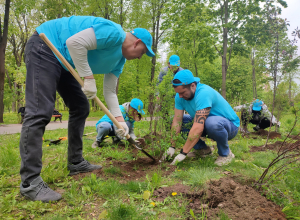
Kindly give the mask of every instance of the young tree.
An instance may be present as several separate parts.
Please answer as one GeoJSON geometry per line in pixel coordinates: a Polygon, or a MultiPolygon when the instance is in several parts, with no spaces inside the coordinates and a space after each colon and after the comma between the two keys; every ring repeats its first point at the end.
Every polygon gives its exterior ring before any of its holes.
{"type": "Polygon", "coordinates": [[[3,123],[4,103],[3,104],[4,92],[4,88],[5,68],[5,55],[8,37],[8,26],[9,22],[10,4],[10,0],[6,0],[5,3],[4,15],[3,24],[2,21],[2,16],[0,16],[0,123],[3,123]]]}

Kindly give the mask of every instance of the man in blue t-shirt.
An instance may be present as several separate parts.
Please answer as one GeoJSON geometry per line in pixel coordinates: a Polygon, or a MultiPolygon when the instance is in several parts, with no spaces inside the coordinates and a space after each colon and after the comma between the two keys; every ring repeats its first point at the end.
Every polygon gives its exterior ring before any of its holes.
{"type": "MultiPolygon", "coordinates": [[[[143,102],[139,99],[135,98],[130,101],[132,102],[127,102],[119,106],[122,113],[122,115],[129,129],[129,133],[130,137],[136,140],[136,136],[134,132],[134,124],[136,121],[140,121],[142,117],[145,113],[143,110],[143,102]]],[[[119,142],[120,140],[124,139],[117,133],[118,129],[107,115],[104,115],[96,124],[97,136],[95,141],[92,145],[92,149],[93,148],[101,147],[102,142],[106,136],[112,136],[113,138],[113,142],[114,144],[119,142]]]]}
{"type": "Polygon", "coordinates": [[[47,187],[40,175],[42,167],[42,138],[46,126],[50,121],[55,103],[57,90],[69,110],[68,133],[68,165],[69,175],[75,175],[79,173],[88,172],[102,168],[100,165],[94,165],[85,160],[82,155],[83,144],[82,139],[86,119],[89,114],[89,99],[93,99],[97,92],[96,84],[93,74],[104,74],[103,91],[104,97],[110,111],[123,128],[117,131],[124,137],[128,134],[129,129],[122,116],[119,106],[116,90],[117,80],[122,71],[126,60],[140,59],[144,53],[151,57],[155,55],[151,49],[152,45],[152,36],[146,29],[138,28],[126,33],[120,25],[106,19],[92,16],[70,16],[48,21],[40,25],[28,41],[25,48],[25,61],[27,70],[25,95],[26,105],[25,115],[20,138],[21,167],[20,171],[21,179],[20,191],[22,195],[31,200],[37,200],[45,202],[54,201],[61,199],[61,195],[47,187]],[[84,77],[84,83],[82,87],[38,35],[44,33],[47,37],[72,67],[75,67],[80,77],[84,77]]]}
{"type": "MultiPolygon", "coordinates": [[[[240,122],[239,118],[226,100],[216,91],[207,85],[199,83],[200,79],[196,77],[188,70],[182,70],[176,74],[172,81],[174,89],[176,93],[175,102],[175,113],[172,125],[172,129],[177,134],[181,132],[184,133],[189,133],[185,144],[178,155],[175,158],[171,164],[174,165],[178,162],[182,161],[187,157],[203,157],[212,154],[212,149],[203,141],[200,138],[206,135],[217,142],[218,152],[219,156],[215,162],[215,164],[221,166],[230,163],[234,156],[229,147],[228,140],[230,140],[236,136],[240,122]],[[190,114],[188,115],[184,115],[184,110],[190,114]],[[189,151],[194,147],[194,152],[189,151]]],[[[163,160],[174,155],[175,151],[175,144],[174,139],[171,140],[172,146],[167,150],[161,160],[163,160]]]]}

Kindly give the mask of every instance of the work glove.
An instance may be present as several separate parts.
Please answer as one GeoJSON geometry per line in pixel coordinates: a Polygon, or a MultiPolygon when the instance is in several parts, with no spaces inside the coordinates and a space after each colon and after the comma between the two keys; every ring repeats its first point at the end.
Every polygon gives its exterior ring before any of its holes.
{"type": "Polygon", "coordinates": [[[182,153],[182,150],[181,153],[176,156],[171,164],[171,165],[175,165],[179,162],[183,161],[186,157],[186,154],[182,153]]]}
{"type": "Polygon", "coordinates": [[[134,140],[138,139],[137,138],[132,129],[129,133],[130,137],[134,140]]]}
{"type": "Polygon", "coordinates": [[[122,140],[122,139],[125,140],[126,138],[127,133],[128,135],[129,129],[126,123],[126,122],[119,122],[119,123],[124,129],[125,130],[117,128],[117,127],[114,123],[113,125],[115,133],[118,138],[122,140]]]}
{"type": "Polygon", "coordinates": [[[161,158],[161,161],[165,160],[167,157],[171,158],[171,156],[172,158],[175,152],[175,148],[173,147],[169,147],[169,148],[164,154],[161,158]]]}
{"type": "Polygon", "coordinates": [[[84,84],[82,88],[83,93],[87,96],[88,99],[92,99],[96,97],[97,91],[95,79],[84,79],[84,84]]]}

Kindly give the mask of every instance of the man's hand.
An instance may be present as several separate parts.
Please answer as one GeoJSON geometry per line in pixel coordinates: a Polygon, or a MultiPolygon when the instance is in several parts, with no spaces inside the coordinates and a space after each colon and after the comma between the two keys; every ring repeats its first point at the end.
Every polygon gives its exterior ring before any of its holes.
{"type": "Polygon", "coordinates": [[[181,153],[176,156],[171,164],[172,165],[176,165],[176,163],[183,161],[186,157],[186,155],[185,155],[181,153]]]}
{"type": "Polygon", "coordinates": [[[116,125],[114,123],[113,125],[116,136],[120,139],[126,139],[126,135],[128,134],[129,130],[128,126],[127,126],[126,122],[119,122],[120,124],[124,129],[125,130],[121,129],[118,129],[116,125]]]}
{"type": "Polygon", "coordinates": [[[85,78],[84,80],[84,84],[82,88],[83,93],[87,96],[88,99],[92,99],[96,97],[97,91],[95,79],[85,78]]]}
{"type": "Polygon", "coordinates": [[[169,147],[169,148],[164,154],[161,158],[161,161],[165,160],[167,157],[171,158],[171,156],[172,158],[175,152],[175,148],[173,147],[169,147]]]}

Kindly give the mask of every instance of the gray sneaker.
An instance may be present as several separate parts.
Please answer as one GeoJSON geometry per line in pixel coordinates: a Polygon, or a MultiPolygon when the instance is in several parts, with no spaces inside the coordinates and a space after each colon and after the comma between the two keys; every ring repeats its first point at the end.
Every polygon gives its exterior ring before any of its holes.
{"type": "Polygon", "coordinates": [[[216,165],[221,166],[229,164],[235,156],[231,151],[230,149],[229,155],[226,157],[219,156],[216,160],[215,163],[216,165]]]}
{"type": "Polygon", "coordinates": [[[96,148],[101,147],[100,145],[101,143],[100,142],[96,140],[92,145],[92,148],[96,148]]]}
{"type": "Polygon", "coordinates": [[[30,200],[35,201],[49,202],[50,201],[57,201],[61,199],[62,198],[61,194],[58,193],[49,188],[47,185],[40,176],[39,176],[31,182],[29,187],[25,188],[23,187],[22,182],[20,186],[20,191],[21,195],[25,197],[30,200]]]}
{"type": "Polygon", "coordinates": [[[76,165],[70,164],[69,163],[67,167],[69,171],[70,171],[69,176],[75,175],[81,173],[90,172],[97,169],[101,169],[103,167],[100,165],[94,165],[89,163],[89,162],[85,160],[80,163],[76,165]]]}
{"type": "Polygon", "coordinates": [[[212,155],[212,153],[214,149],[214,148],[209,146],[206,148],[198,150],[194,150],[193,152],[189,152],[187,155],[187,157],[194,158],[201,157],[205,157],[211,155],[212,155]]]}

